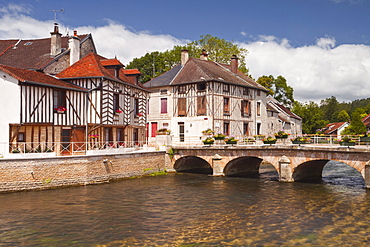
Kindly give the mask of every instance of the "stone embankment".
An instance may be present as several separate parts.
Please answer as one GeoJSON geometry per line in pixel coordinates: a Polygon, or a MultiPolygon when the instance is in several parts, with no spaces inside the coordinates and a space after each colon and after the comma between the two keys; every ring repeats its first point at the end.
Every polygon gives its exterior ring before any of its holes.
{"type": "Polygon", "coordinates": [[[120,154],[85,156],[67,156],[51,158],[29,159],[0,159],[0,193],[33,190],[42,190],[63,187],[104,183],[115,180],[138,176],[146,175],[151,173],[165,170],[165,151],[154,151],[152,152],[139,152],[120,154]]]}

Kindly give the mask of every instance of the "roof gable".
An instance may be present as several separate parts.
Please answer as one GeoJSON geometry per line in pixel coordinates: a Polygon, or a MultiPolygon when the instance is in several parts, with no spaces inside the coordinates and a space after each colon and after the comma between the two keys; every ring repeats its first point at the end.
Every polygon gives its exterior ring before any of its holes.
{"type": "Polygon", "coordinates": [[[53,77],[40,72],[29,70],[12,67],[4,65],[0,65],[0,69],[21,82],[23,82],[41,85],[47,86],[54,87],[64,88],[74,90],[87,90],[71,83],[60,80],[53,77]]]}

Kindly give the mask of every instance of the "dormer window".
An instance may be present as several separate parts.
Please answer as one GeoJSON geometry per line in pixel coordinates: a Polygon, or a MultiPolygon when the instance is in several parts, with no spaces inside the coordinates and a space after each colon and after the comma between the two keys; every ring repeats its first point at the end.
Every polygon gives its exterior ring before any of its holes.
{"type": "Polygon", "coordinates": [[[197,90],[200,91],[205,91],[206,89],[206,83],[200,83],[198,84],[197,85],[197,90]]]}

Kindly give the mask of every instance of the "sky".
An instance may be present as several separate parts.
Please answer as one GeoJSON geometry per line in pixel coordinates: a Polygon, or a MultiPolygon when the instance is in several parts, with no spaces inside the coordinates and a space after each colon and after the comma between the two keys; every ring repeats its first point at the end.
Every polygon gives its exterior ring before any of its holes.
{"type": "Polygon", "coordinates": [[[234,43],[248,50],[246,63],[251,75],[256,79],[263,75],[283,76],[287,79],[287,83],[294,88],[294,98],[300,102],[317,101],[334,96],[341,102],[370,97],[370,0],[185,0],[67,0],[0,0],[0,39],[24,39],[49,37],[55,21],[59,24],[62,35],[72,34],[75,29],[80,34],[91,33],[99,54],[108,58],[117,57],[126,66],[133,58],[144,56],[147,52],[171,50],[174,45],[183,45],[191,41],[199,40],[201,35],[209,34],[234,43]]]}

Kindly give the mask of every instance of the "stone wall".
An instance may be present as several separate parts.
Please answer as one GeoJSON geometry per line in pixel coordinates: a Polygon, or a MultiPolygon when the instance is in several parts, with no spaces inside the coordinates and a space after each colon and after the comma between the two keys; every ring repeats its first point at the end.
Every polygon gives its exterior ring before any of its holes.
{"type": "Polygon", "coordinates": [[[71,156],[51,158],[35,159],[21,159],[17,160],[5,159],[0,159],[0,192],[9,192],[31,190],[38,190],[69,186],[94,184],[108,182],[112,180],[144,175],[165,169],[165,152],[160,152],[141,152],[124,154],[106,155],[82,156],[71,156]]]}

